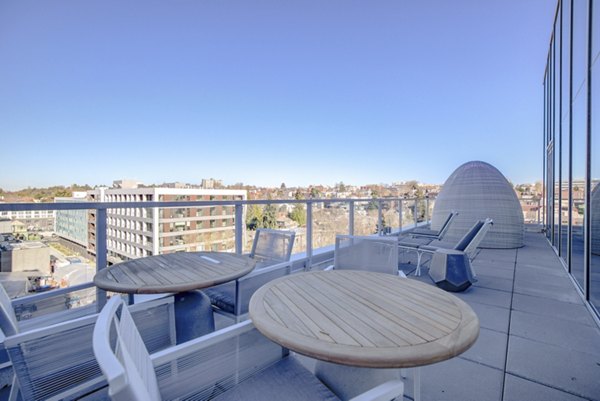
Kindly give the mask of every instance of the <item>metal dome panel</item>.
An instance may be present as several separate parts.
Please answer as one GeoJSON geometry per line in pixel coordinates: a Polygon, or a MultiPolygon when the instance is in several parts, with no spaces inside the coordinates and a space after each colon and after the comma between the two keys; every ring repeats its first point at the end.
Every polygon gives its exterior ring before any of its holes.
{"type": "Polygon", "coordinates": [[[470,161],[457,168],[445,182],[435,203],[432,219],[432,229],[439,229],[451,211],[456,211],[460,214],[455,218],[444,239],[449,242],[457,242],[476,221],[489,217],[493,219],[493,226],[481,244],[482,248],[515,248],[523,246],[523,226],[524,222],[522,209],[513,187],[498,169],[487,163],[480,161],[470,161]]]}

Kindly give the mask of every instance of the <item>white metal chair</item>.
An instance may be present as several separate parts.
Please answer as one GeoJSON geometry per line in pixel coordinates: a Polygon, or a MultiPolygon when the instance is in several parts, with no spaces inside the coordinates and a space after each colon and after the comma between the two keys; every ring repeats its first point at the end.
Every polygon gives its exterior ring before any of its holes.
{"type": "Polygon", "coordinates": [[[248,312],[249,300],[253,293],[264,284],[276,278],[289,274],[291,269],[289,262],[294,244],[295,232],[289,231],[266,229],[257,229],[249,256],[257,261],[255,269],[249,274],[229,283],[224,283],[202,291],[211,299],[215,312],[231,317],[238,323],[248,312]]]}
{"type": "MultiPolygon", "coordinates": [[[[12,363],[14,378],[11,390],[11,399],[16,399],[18,393],[24,400],[75,399],[92,394],[101,394],[107,383],[93,354],[92,339],[93,330],[98,314],[93,314],[84,317],[8,336],[3,342],[12,363]]],[[[176,341],[174,305],[173,297],[166,297],[133,305],[129,309],[142,334],[143,343],[154,352],[175,345],[176,341]]],[[[122,299],[119,295],[113,299],[122,299]]]]}
{"type": "Polygon", "coordinates": [[[290,231],[267,229],[257,229],[250,254],[250,257],[257,260],[257,268],[264,266],[272,265],[277,263],[289,261],[291,256],[296,232],[290,231]]]}
{"type": "MultiPolygon", "coordinates": [[[[461,251],[468,255],[469,259],[473,260],[477,252],[477,248],[493,224],[493,219],[486,218],[488,219],[477,221],[473,226],[451,249],[461,251]]],[[[398,245],[400,249],[403,249],[411,251],[416,251],[417,255],[417,266],[415,271],[415,275],[420,275],[421,269],[420,270],[422,257],[424,253],[432,254],[442,247],[405,241],[401,240],[398,245]]]]}
{"type": "Polygon", "coordinates": [[[394,237],[375,237],[342,235],[336,235],[336,239],[334,255],[334,265],[326,269],[345,270],[360,270],[385,273],[404,276],[404,273],[398,270],[398,240],[394,237]]]}
{"type": "MultiPolygon", "coordinates": [[[[168,399],[223,400],[235,400],[283,399],[290,400],[338,400],[336,396],[283,348],[260,334],[248,320],[151,355],[145,348],[132,318],[123,301],[113,297],[107,304],[98,317],[93,336],[93,348],[100,367],[108,381],[108,395],[113,400],[139,401],[168,399]]],[[[397,379],[384,383],[364,393],[354,400],[390,400],[403,395],[403,383],[397,379]]]]}
{"type": "MultiPolygon", "coordinates": [[[[23,297],[11,300],[4,288],[0,284],[0,371],[7,372],[11,369],[11,363],[4,347],[4,338],[24,331],[28,331],[33,329],[95,313],[95,290],[93,299],[88,299],[89,291],[93,286],[93,282],[80,285],[23,297]],[[76,307],[74,300],[80,300],[85,298],[89,305],[76,307]]],[[[0,385],[9,385],[4,381],[11,378],[12,374],[1,374],[2,381],[0,385]]]]}

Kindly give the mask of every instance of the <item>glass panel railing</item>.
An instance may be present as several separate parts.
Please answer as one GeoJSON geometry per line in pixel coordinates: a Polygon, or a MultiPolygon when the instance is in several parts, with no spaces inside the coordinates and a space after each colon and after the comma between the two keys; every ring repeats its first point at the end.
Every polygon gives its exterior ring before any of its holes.
{"type": "Polygon", "coordinates": [[[354,235],[364,236],[376,234],[378,230],[377,223],[378,225],[378,202],[375,200],[371,200],[367,201],[355,201],[354,226],[354,235]]]}
{"type": "Polygon", "coordinates": [[[349,220],[349,206],[348,202],[315,202],[313,205],[313,248],[319,248],[336,244],[335,243],[336,234],[348,234],[349,220]]]}

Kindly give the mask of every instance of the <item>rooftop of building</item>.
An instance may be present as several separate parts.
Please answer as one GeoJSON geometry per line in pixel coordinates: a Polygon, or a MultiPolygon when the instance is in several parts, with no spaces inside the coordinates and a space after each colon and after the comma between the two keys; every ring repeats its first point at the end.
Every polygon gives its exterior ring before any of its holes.
{"type": "MultiPolygon", "coordinates": [[[[480,335],[474,346],[459,357],[422,368],[421,388],[423,400],[459,400],[466,401],[497,400],[508,401],[541,400],[571,401],[580,400],[600,400],[600,331],[596,319],[585,305],[574,283],[543,234],[538,232],[524,232],[524,247],[516,249],[482,249],[472,263],[479,280],[465,292],[454,294],[469,304],[480,318],[480,335]]],[[[412,385],[407,382],[405,400],[412,399],[412,385]]],[[[417,279],[431,284],[429,277],[425,274],[417,279]]]]}

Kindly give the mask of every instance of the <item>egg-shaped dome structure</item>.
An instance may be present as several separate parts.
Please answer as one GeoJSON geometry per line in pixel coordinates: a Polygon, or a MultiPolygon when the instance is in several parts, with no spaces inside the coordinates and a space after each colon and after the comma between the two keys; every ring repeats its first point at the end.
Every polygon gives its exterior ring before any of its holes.
{"type": "Polygon", "coordinates": [[[524,222],[522,209],[512,186],[499,170],[487,163],[480,161],[470,161],[457,168],[445,182],[435,203],[432,218],[431,229],[439,230],[451,211],[455,211],[459,213],[452,222],[443,240],[456,243],[473,225],[476,221],[488,218],[493,219],[493,225],[482,242],[480,246],[484,248],[515,248],[523,246],[523,229],[524,222]]]}
{"type": "Polygon", "coordinates": [[[597,183],[592,191],[591,196],[591,252],[596,255],[600,255],[600,183],[597,183]]]}

